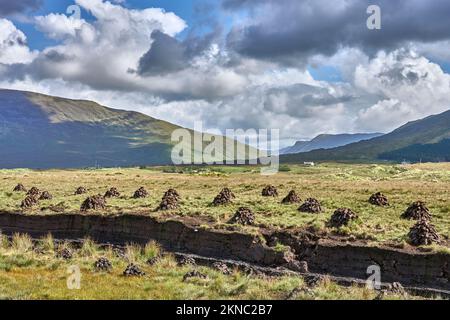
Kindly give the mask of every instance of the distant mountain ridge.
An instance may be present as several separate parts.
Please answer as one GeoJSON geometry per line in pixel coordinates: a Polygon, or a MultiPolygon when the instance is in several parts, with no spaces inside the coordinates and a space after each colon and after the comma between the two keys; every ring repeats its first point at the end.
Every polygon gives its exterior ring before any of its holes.
{"type": "MultiPolygon", "coordinates": [[[[150,117],[141,113],[114,109],[103,106],[91,101],[66,99],[35,93],[0,89],[0,168],[74,168],[99,166],[108,167],[152,165],[161,165],[172,164],[171,152],[175,143],[171,141],[171,135],[174,130],[182,128],[173,124],[150,117]]],[[[243,153],[238,153],[240,148],[232,159],[242,159],[247,155],[248,149],[243,153]]],[[[192,149],[192,154],[202,151],[192,149]]]]}
{"type": "Polygon", "coordinates": [[[322,134],[309,141],[297,141],[293,146],[285,148],[280,150],[280,154],[293,154],[298,153],[307,152],[320,149],[330,149],[346,145],[364,140],[368,140],[383,135],[382,133],[359,133],[355,134],[322,134]]]}
{"type": "Polygon", "coordinates": [[[450,110],[440,114],[431,116],[418,120],[410,122],[387,134],[372,139],[354,143],[344,146],[326,150],[322,149],[308,152],[281,156],[281,162],[322,161],[352,161],[361,162],[378,160],[413,161],[417,161],[418,157],[414,152],[421,152],[423,158],[429,161],[441,161],[450,157],[450,149],[446,148],[447,144],[445,140],[450,138],[450,110]]]}

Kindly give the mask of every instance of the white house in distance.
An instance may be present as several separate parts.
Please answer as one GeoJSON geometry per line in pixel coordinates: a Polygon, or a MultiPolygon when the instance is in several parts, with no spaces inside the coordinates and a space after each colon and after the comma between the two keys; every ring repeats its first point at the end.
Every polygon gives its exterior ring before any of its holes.
{"type": "Polygon", "coordinates": [[[315,163],[313,162],[304,162],[304,165],[309,166],[315,166],[315,163]]]}

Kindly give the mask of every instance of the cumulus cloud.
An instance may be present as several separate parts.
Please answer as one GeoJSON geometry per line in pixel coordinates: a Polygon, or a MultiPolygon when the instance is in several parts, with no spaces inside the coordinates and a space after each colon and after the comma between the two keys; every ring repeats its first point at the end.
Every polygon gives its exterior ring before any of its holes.
{"type": "Polygon", "coordinates": [[[440,66],[413,52],[404,50],[398,50],[389,54],[381,53],[366,65],[360,65],[356,69],[354,82],[355,86],[367,92],[384,97],[380,102],[359,112],[359,119],[361,126],[370,127],[380,127],[388,129],[393,129],[406,122],[430,115],[443,112],[450,109],[450,75],[445,73],[440,66]]]}
{"type": "Polygon", "coordinates": [[[27,39],[23,32],[17,29],[12,22],[6,19],[0,18],[0,64],[10,65],[14,64],[23,63],[28,63],[32,61],[36,54],[35,52],[30,51],[27,45],[27,39]]]}
{"type": "Polygon", "coordinates": [[[424,1],[420,0],[402,1],[380,0],[375,1],[343,0],[330,2],[325,0],[286,0],[282,1],[274,0],[225,0],[222,5],[229,10],[245,10],[248,15],[246,22],[233,28],[228,37],[228,45],[240,54],[257,58],[292,64],[305,63],[309,57],[319,54],[331,56],[343,48],[358,48],[373,56],[378,50],[391,50],[412,42],[421,43],[428,43],[450,39],[450,21],[447,16],[450,11],[450,2],[445,0],[424,1]],[[378,31],[369,30],[366,26],[367,16],[366,12],[368,5],[378,4],[382,11],[382,30],[378,31]]]}

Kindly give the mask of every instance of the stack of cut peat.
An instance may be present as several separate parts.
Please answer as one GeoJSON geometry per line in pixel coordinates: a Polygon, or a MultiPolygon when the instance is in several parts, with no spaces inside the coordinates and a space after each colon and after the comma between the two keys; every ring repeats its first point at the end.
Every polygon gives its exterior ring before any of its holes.
{"type": "Polygon", "coordinates": [[[214,199],[212,204],[215,206],[217,206],[231,204],[235,198],[235,196],[232,191],[228,188],[225,188],[220,191],[220,192],[214,199]]]}
{"type": "Polygon", "coordinates": [[[410,205],[402,215],[401,217],[405,219],[412,220],[419,220],[423,219],[427,220],[431,220],[432,217],[430,212],[425,202],[421,201],[416,201],[410,205]]]}
{"type": "Polygon", "coordinates": [[[338,208],[331,217],[329,222],[328,223],[331,227],[335,227],[337,228],[348,225],[350,221],[357,219],[358,216],[350,209],[348,208],[338,208]]]}
{"type": "Polygon", "coordinates": [[[291,204],[300,203],[301,201],[300,197],[299,197],[295,191],[296,190],[291,190],[288,195],[282,200],[282,204],[291,204]]]}
{"type": "Polygon", "coordinates": [[[382,206],[389,206],[389,202],[387,197],[383,194],[380,192],[373,194],[369,199],[369,203],[373,204],[371,205],[382,206]]]}
{"type": "Polygon", "coordinates": [[[14,187],[13,191],[16,192],[25,192],[27,191],[23,184],[20,183],[14,187]]]}
{"type": "Polygon", "coordinates": [[[231,224],[252,225],[254,225],[255,221],[255,217],[254,213],[248,208],[242,207],[237,210],[237,211],[234,216],[230,219],[228,223],[231,224]]]}
{"type": "Polygon", "coordinates": [[[97,195],[89,197],[82,203],[80,210],[83,212],[85,212],[89,210],[102,210],[106,209],[106,201],[104,197],[100,195],[97,195]]]}
{"type": "Polygon", "coordinates": [[[106,191],[106,192],[104,196],[106,198],[115,198],[120,197],[120,193],[117,188],[113,187],[106,191]]]}
{"type": "Polygon", "coordinates": [[[267,197],[276,197],[278,196],[278,192],[275,186],[269,185],[265,187],[264,187],[262,191],[262,196],[267,197]]]}
{"type": "Polygon", "coordinates": [[[174,189],[169,189],[164,195],[157,209],[159,211],[175,210],[178,209],[179,205],[179,201],[181,198],[180,194],[174,189]]]}
{"type": "Polygon", "coordinates": [[[313,213],[320,213],[322,210],[320,203],[317,199],[312,198],[308,198],[298,209],[300,212],[313,213]]]}
{"type": "Polygon", "coordinates": [[[140,187],[139,189],[134,192],[133,197],[135,199],[144,198],[148,197],[149,193],[147,191],[144,187],[140,187]]]}
{"type": "Polygon", "coordinates": [[[402,215],[402,218],[410,220],[417,220],[417,222],[410,230],[408,234],[409,241],[411,245],[417,246],[426,245],[430,245],[434,243],[439,243],[440,239],[435,227],[431,222],[432,216],[425,202],[421,201],[416,201],[410,205],[402,215]]]}

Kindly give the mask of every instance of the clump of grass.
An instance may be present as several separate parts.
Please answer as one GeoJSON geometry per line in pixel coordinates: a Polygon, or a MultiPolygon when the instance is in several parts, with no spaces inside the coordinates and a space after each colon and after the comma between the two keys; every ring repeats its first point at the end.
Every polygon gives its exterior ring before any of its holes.
{"type": "Polygon", "coordinates": [[[53,237],[50,233],[46,236],[40,239],[38,243],[41,248],[44,252],[54,253],[55,251],[55,242],[53,237]]]}
{"type": "Polygon", "coordinates": [[[161,255],[162,249],[161,251],[161,247],[157,242],[153,241],[150,241],[152,242],[147,243],[143,249],[142,255],[143,259],[147,260],[155,258],[161,255]]]}
{"type": "Polygon", "coordinates": [[[0,249],[8,249],[10,244],[9,241],[8,237],[0,232],[0,249]]]}
{"type": "Polygon", "coordinates": [[[97,244],[89,238],[85,238],[83,241],[83,244],[80,250],[80,256],[85,257],[95,257],[98,253],[99,249],[97,244]]]}
{"type": "Polygon", "coordinates": [[[30,252],[33,250],[33,242],[30,236],[26,234],[22,234],[16,233],[13,236],[11,244],[11,248],[16,252],[22,254],[30,252]]]}

